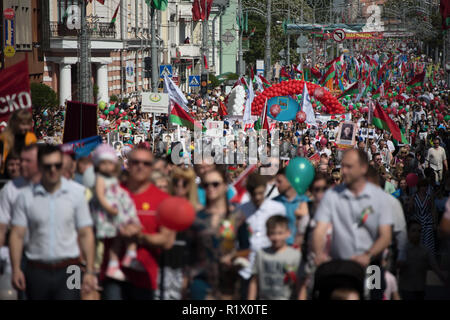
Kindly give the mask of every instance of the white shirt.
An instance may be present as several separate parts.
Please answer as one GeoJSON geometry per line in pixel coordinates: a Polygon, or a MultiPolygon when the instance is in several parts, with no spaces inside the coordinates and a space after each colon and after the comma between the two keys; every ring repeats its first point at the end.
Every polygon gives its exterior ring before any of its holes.
{"type": "Polygon", "coordinates": [[[245,220],[251,230],[250,242],[250,246],[252,250],[257,250],[269,247],[271,243],[267,236],[266,231],[266,221],[272,216],[277,215],[281,215],[286,216],[286,211],[284,205],[279,202],[270,199],[266,199],[260,207],[256,208],[254,204],[250,201],[241,205],[238,209],[240,211],[245,215],[245,220]]]}
{"type": "Polygon", "coordinates": [[[0,223],[4,224],[9,225],[12,216],[12,212],[13,206],[17,198],[21,191],[21,189],[29,185],[29,182],[22,177],[13,180],[6,183],[0,192],[0,223]]]}
{"type": "Polygon", "coordinates": [[[243,278],[250,279],[256,251],[269,247],[272,244],[267,236],[266,227],[266,222],[271,216],[278,215],[286,216],[286,210],[283,204],[274,200],[266,199],[260,207],[256,208],[253,202],[249,201],[239,206],[237,210],[241,212],[245,216],[245,220],[251,232],[250,239],[249,238],[251,253],[249,257],[250,262],[249,266],[240,270],[239,273],[243,278]]]}
{"type": "MultiPolygon", "coordinates": [[[[265,192],[265,197],[269,199],[272,199],[278,196],[279,194],[278,188],[276,187],[275,183],[268,183],[265,192]],[[270,191],[270,196],[269,194],[270,191]]],[[[250,201],[250,196],[248,192],[245,192],[245,193],[242,197],[240,204],[245,204],[245,203],[250,201]]]]}
{"type": "Polygon", "coordinates": [[[387,140],[386,142],[387,146],[390,151],[390,152],[394,152],[395,151],[395,147],[392,141],[391,140],[387,140]]]}

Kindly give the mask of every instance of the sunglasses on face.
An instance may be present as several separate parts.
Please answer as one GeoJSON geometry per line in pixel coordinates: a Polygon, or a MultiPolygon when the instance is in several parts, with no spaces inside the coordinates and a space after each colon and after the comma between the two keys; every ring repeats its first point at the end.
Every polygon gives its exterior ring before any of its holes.
{"type": "Polygon", "coordinates": [[[129,165],[134,166],[139,166],[137,165],[142,164],[147,167],[151,167],[153,163],[152,161],[147,161],[131,159],[129,161],[129,165]]]}
{"type": "Polygon", "coordinates": [[[182,181],[182,184],[185,189],[188,186],[189,182],[187,180],[175,178],[173,180],[175,186],[178,186],[179,185],[179,181],[182,181]]]}
{"type": "Polygon", "coordinates": [[[311,190],[315,193],[321,192],[325,192],[327,189],[327,187],[316,187],[311,190]]]}
{"type": "Polygon", "coordinates": [[[209,186],[212,186],[213,188],[217,188],[223,183],[221,182],[216,181],[214,182],[206,182],[202,184],[202,186],[204,189],[208,189],[209,186]]]}
{"type": "Polygon", "coordinates": [[[44,170],[49,171],[54,167],[56,168],[54,169],[60,170],[62,167],[62,162],[60,162],[56,163],[44,164],[42,165],[44,169],[44,170]]]}

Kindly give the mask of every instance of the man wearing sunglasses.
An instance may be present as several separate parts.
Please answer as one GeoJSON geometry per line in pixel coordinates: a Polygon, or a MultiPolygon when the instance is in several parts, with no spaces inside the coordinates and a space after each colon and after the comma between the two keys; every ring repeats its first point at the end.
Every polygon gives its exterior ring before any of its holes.
{"type": "Polygon", "coordinates": [[[19,290],[26,290],[27,298],[31,300],[74,300],[80,298],[80,288],[69,288],[71,272],[67,272],[69,266],[80,265],[80,248],[86,263],[86,268],[82,284],[82,289],[86,295],[96,289],[97,281],[94,271],[94,243],[93,224],[84,194],[85,189],[75,182],[67,180],[62,177],[63,154],[57,146],[45,145],[39,150],[38,155],[39,168],[42,174],[41,182],[25,188],[19,196],[14,206],[10,239],[10,251],[13,274],[13,286],[19,290]],[[27,266],[24,274],[20,268],[23,249],[27,258],[27,266]],[[26,248],[23,247],[25,235],[28,230],[29,237],[26,248]]]}
{"type": "MultiPolygon", "coordinates": [[[[148,148],[138,146],[128,154],[128,164],[129,176],[126,183],[122,187],[127,191],[134,202],[142,227],[135,224],[129,224],[119,230],[122,236],[138,243],[137,258],[144,268],[141,271],[122,268],[128,280],[124,282],[118,282],[104,277],[106,263],[102,269],[100,278],[104,280],[103,285],[103,299],[108,300],[150,300],[154,299],[154,292],[157,288],[157,276],[159,271],[158,258],[160,249],[171,249],[175,240],[176,233],[160,225],[156,215],[156,211],[159,205],[168,195],[159,189],[150,182],[150,178],[154,161],[152,153],[148,148]]],[[[107,253],[111,242],[106,241],[104,253],[107,253]]],[[[120,262],[123,257],[119,257],[120,262]]]]}

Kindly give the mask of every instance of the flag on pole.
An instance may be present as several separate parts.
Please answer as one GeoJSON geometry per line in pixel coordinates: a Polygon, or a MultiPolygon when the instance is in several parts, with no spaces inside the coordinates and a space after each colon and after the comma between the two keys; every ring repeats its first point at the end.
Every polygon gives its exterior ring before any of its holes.
{"type": "Polygon", "coordinates": [[[250,84],[248,86],[248,95],[246,100],[244,113],[243,118],[244,123],[252,122],[251,121],[251,109],[252,103],[255,97],[253,89],[253,84],[251,81],[250,84]]]}
{"type": "Polygon", "coordinates": [[[306,123],[311,124],[316,124],[316,122],[314,112],[311,101],[306,84],[305,82],[304,85],[302,96],[302,111],[305,112],[306,116],[306,123]]]}
{"type": "Polygon", "coordinates": [[[206,69],[209,69],[208,66],[206,55],[203,55],[204,64],[206,69]]]}
{"type": "Polygon", "coordinates": [[[401,131],[397,124],[392,120],[382,108],[379,103],[377,103],[373,113],[372,124],[376,126],[377,128],[391,132],[394,139],[403,143],[407,144],[408,142],[401,131]]]}
{"type": "Polygon", "coordinates": [[[189,111],[187,106],[188,102],[184,94],[183,93],[175,83],[166,75],[164,75],[164,92],[169,94],[169,100],[181,106],[184,110],[188,112],[189,111]]]}
{"type": "Polygon", "coordinates": [[[408,90],[412,90],[412,89],[417,87],[422,86],[425,78],[425,72],[421,72],[423,73],[416,74],[411,81],[408,82],[407,87],[408,90]]]}
{"type": "Polygon", "coordinates": [[[334,78],[336,73],[336,64],[335,66],[334,62],[332,66],[328,68],[327,72],[325,73],[320,82],[320,83],[322,86],[326,83],[334,78]]]}
{"type": "Polygon", "coordinates": [[[236,180],[232,185],[235,191],[235,195],[233,197],[230,201],[233,203],[240,203],[243,197],[247,190],[246,187],[246,182],[248,177],[251,173],[257,169],[257,165],[253,164],[248,166],[246,170],[240,174],[236,180]]]}
{"type": "Polygon", "coordinates": [[[257,121],[255,122],[254,129],[258,131],[262,129],[270,130],[269,129],[269,127],[267,119],[267,107],[268,99],[266,98],[264,107],[257,121]]]}
{"type": "Polygon", "coordinates": [[[271,86],[270,82],[265,79],[262,75],[259,75],[259,77],[262,82],[264,87],[266,88],[271,87],[271,86]]]}
{"type": "Polygon", "coordinates": [[[120,7],[120,3],[119,3],[115,11],[111,20],[110,25],[111,28],[114,27],[115,23],[117,19],[118,11],[120,7]]]}
{"type": "Polygon", "coordinates": [[[186,127],[191,130],[194,130],[194,126],[200,129],[203,129],[201,125],[197,122],[196,124],[194,119],[190,117],[188,113],[175,102],[173,102],[173,107],[170,114],[169,118],[169,122],[173,124],[178,124],[178,125],[186,127]]]}
{"type": "Polygon", "coordinates": [[[359,92],[359,87],[358,82],[355,82],[355,83],[351,85],[340,94],[337,98],[338,99],[339,99],[346,96],[351,95],[358,94],[359,92]]]}
{"type": "Polygon", "coordinates": [[[166,10],[166,9],[168,5],[168,0],[145,0],[148,6],[150,6],[154,8],[155,9],[162,11],[166,10]]]}
{"type": "Polygon", "coordinates": [[[448,0],[441,0],[440,3],[440,11],[442,19],[442,29],[445,30],[449,29],[450,27],[450,1],[448,0]]]}

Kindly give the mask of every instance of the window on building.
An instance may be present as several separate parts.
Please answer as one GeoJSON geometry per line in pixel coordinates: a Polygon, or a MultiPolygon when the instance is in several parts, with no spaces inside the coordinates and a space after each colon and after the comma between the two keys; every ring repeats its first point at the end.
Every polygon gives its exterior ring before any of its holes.
{"type": "Polygon", "coordinates": [[[58,21],[59,23],[63,23],[66,21],[68,13],[67,10],[71,5],[78,5],[80,1],[76,0],[59,0],[57,1],[58,5],[58,21]]]}

